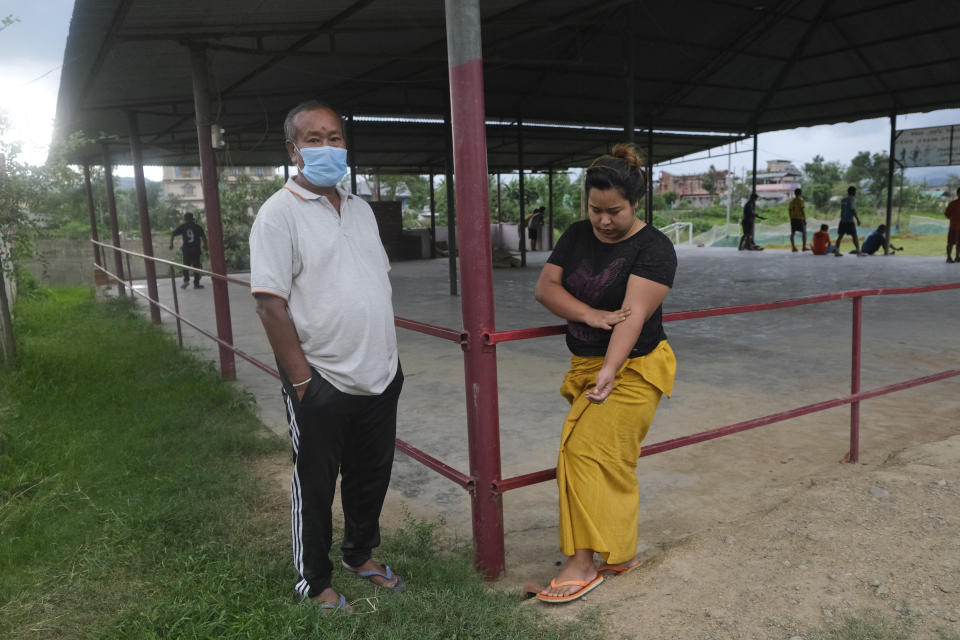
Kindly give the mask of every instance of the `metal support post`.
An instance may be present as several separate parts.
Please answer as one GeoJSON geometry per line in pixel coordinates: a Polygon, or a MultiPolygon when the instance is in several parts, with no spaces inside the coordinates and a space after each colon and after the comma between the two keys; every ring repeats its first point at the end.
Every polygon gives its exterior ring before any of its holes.
{"type": "Polygon", "coordinates": [[[432,259],[436,258],[436,218],[435,195],[434,179],[435,177],[433,170],[431,168],[429,175],[429,195],[430,217],[430,258],[432,259]]]}
{"type": "MultiPolygon", "coordinates": [[[[153,258],[153,247],[143,166],[141,143],[139,134],[138,119],[136,112],[130,111],[127,113],[129,130],[132,162],[134,169],[143,254],[153,258]]],[[[153,301],[159,301],[156,271],[156,266],[153,260],[147,258],[144,265],[150,304],[151,319],[156,325],[161,323],[160,307],[153,301]]]]}
{"type": "Polygon", "coordinates": [[[465,348],[465,377],[470,470],[476,484],[472,496],[473,527],[476,565],[487,579],[494,579],[503,573],[505,565],[502,502],[499,492],[494,491],[494,483],[501,480],[496,347],[485,343],[484,335],[495,332],[490,236],[483,78],[479,0],[445,0],[445,9],[453,131],[455,140],[456,196],[462,217],[460,226],[463,261],[470,267],[463,270],[464,290],[462,305],[463,326],[469,340],[465,348]]]}
{"type": "Polygon", "coordinates": [[[498,224],[502,224],[502,203],[501,180],[501,174],[497,172],[497,216],[498,224]]]}
{"type": "Polygon", "coordinates": [[[890,114],[890,143],[887,180],[887,198],[884,240],[884,255],[888,255],[890,251],[891,221],[892,209],[892,200],[893,182],[895,163],[896,139],[896,113],[890,114]]]}
{"type": "Polygon", "coordinates": [[[354,122],[353,113],[348,116],[347,128],[348,144],[348,152],[350,171],[351,194],[357,195],[358,181],[356,155],[354,136],[354,122]]]}
{"type": "Polygon", "coordinates": [[[728,159],[727,174],[725,178],[725,184],[727,192],[726,220],[724,234],[726,236],[730,222],[732,205],[733,189],[734,185],[733,176],[731,168],[731,159],[732,145],[728,145],[728,159]]]}
{"type": "MultiPolygon", "coordinates": [[[[217,164],[212,145],[211,127],[212,123],[209,108],[208,67],[205,49],[198,46],[191,46],[192,77],[203,194],[211,268],[212,272],[226,276],[226,271],[220,205],[217,164]]],[[[227,284],[225,280],[213,279],[212,284],[218,337],[229,345],[233,345],[232,330],[227,284]]],[[[231,380],[236,378],[234,353],[221,344],[219,348],[220,369],[222,377],[231,380]]]]}
{"type": "Polygon", "coordinates": [[[183,344],[182,331],[178,298],[176,277],[174,267],[170,265],[169,271],[172,295],[173,297],[176,325],[177,329],[178,343],[181,349],[183,348],[183,344]]]}
{"type": "Polygon", "coordinates": [[[627,9],[626,23],[624,27],[624,50],[625,64],[624,68],[625,82],[625,118],[624,125],[626,142],[633,144],[635,140],[635,78],[636,72],[635,27],[637,20],[636,1],[631,1],[627,9]]]}
{"type": "Polygon", "coordinates": [[[652,226],[653,220],[652,198],[653,190],[653,129],[652,124],[648,127],[647,138],[647,179],[645,187],[645,223],[652,226]]]}
{"type": "MultiPolygon", "coordinates": [[[[99,238],[97,226],[96,213],[93,195],[91,178],[89,165],[85,164],[83,168],[85,188],[90,219],[91,235],[91,239],[96,242],[99,242],[99,238]]],[[[101,249],[99,245],[93,244],[94,257],[94,261],[97,266],[105,266],[101,257],[101,249]]]]}
{"type": "MultiPolygon", "coordinates": [[[[851,395],[860,392],[861,382],[861,352],[862,330],[862,296],[853,297],[852,341],[851,395]]],[[[860,405],[859,401],[853,401],[850,406],[850,439],[849,462],[854,463],[859,460],[859,425],[860,405]]]]}
{"type": "Polygon", "coordinates": [[[553,219],[553,180],[554,174],[551,166],[548,170],[548,226],[547,224],[548,249],[552,251],[554,242],[553,219]]]}
{"type": "Polygon", "coordinates": [[[751,193],[756,193],[757,175],[757,159],[758,149],[757,145],[758,141],[758,134],[755,132],[753,136],[752,170],[752,182],[751,193]]]}
{"type": "Polygon", "coordinates": [[[456,206],[454,190],[454,162],[453,151],[451,117],[449,113],[445,117],[445,122],[447,134],[446,143],[445,183],[447,200],[447,239],[449,259],[449,275],[450,295],[454,296],[458,294],[457,244],[456,223],[456,206]]]}
{"type": "MultiPolygon", "coordinates": [[[[120,239],[116,203],[114,187],[111,156],[108,145],[103,145],[106,196],[111,228],[112,244],[116,247],[120,248],[120,239]]],[[[124,271],[122,255],[119,251],[114,249],[114,266],[117,279],[118,292],[121,297],[127,294],[124,283],[124,271]]]]}
{"type": "Polygon", "coordinates": [[[134,294],[133,279],[132,269],[130,263],[130,253],[124,253],[123,255],[126,261],[126,272],[130,293],[131,301],[136,302],[137,299],[134,294]]]}
{"type": "Polygon", "coordinates": [[[518,128],[517,139],[518,144],[519,202],[519,221],[518,226],[521,267],[526,267],[526,252],[527,238],[525,214],[525,190],[524,167],[524,150],[523,129],[522,120],[518,119],[517,124],[518,128]]]}

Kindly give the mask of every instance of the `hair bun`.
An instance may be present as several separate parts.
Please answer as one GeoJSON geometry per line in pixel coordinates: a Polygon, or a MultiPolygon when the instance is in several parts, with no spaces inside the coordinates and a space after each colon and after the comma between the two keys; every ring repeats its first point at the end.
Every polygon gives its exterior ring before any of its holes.
{"type": "Polygon", "coordinates": [[[622,161],[626,164],[639,170],[642,170],[644,166],[643,160],[637,151],[635,145],[628,143],[619,143],[614,146],[609,155],[622,161]]]}

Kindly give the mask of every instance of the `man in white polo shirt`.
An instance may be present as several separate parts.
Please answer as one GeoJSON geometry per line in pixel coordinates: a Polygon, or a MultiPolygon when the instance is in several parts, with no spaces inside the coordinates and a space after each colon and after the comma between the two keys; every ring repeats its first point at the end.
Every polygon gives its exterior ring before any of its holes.
{"type": "Polygon", "coordinates": [[[339,472],[345,525],[341,570],[398,593],[405,584],[390,568],[372,561],[371,550],[379,544],[379,518],[393,463],[397,402],[404,378],[398,360],[388,261],[371,207],[363,200],[336,187],[346,173],[346,146],[340,116],[329,106],[311,100],[290,110],[284,122],[287,152],[300,171],[262,205],[250,233],[251,287],[260,317],[279,366],[293,449],[294,469],[291,487],[291,509],[294,563],[301,577],[295,588],[299,598],[311,598],[325,609],[347,609],[345,598],[331,588],[332,503],[339,472]]]}

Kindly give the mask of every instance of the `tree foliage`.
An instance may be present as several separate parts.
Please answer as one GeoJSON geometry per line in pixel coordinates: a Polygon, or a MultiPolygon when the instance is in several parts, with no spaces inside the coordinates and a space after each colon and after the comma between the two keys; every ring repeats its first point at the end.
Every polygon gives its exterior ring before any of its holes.
{"type": "Polygon", "coordinates": [[[839,183],[841,182],[844,170],[840,163],[834,161],[826,162],[822,156],[817,154],[812,161],[803,165],[803,169],[806,179],[803,184],[804,196],[818,209],[825,212],[829,208],[831,199],[839,183]]]}
{"type": "MultiPolygon", "coordinates": [[[[564,230],[573,222],[580,219],[581,200],[580,193],[580,173],[556,172],[553,176],[553,220],[555,229],[564,230]]],[[[501,175],[498,206],[498,194],[497,179],[495,175],[488,176],[488,194],[491,222],[501,221],[517,224],[520,218],[520,187],[516,174],[501,175]]],[[[549,176],[544,174],[524,174],[524,212],[529,216],[535,208],[542,206],[548,207],[549,199],[549,176]]],[[[447,199],[445,178],[441,177],[435,189],[436,205],[439,225],[447,225],[447,199]]]]}
{"type": "Polygon", "coordinates": [[[8,120],[4,114],[0,112],[0,154],[3,158],[3,168],[0,172],[0,263],[8,276],[12,274],[17,261],[31,255],[38,219],[33,212],[45,191],[49,176],[41,169],[24,163],[19,160],[20,144],[13,142],[7,142],[5,137],[8,127],[8,120]]]}
{"type": "Polygon", "coordinates": [[[822,155],[817,154],[811,162],[803,165],[803,171],[807,178],[812,183],[832,185],[842,180],[843,169],[839,162],[832,161],[826,163],[822,155]]]}
{"type": "Polygon", "coordinates": [[[708,170],[703,176],[701,180],[701,186],[711,195],[716,195],[724,183],[724,175],[711,164],[708,170]]]}
{"type": "Polygon", "coordinates": [[[887,186],[889,166],[889,156],[885,153],[870,153],[866,151],[860,151],[852,160],[844,175],[844,179],[852,185],[859,188],[858,196],[862,199],[866,196],[866,201],[878,206],[885,197],[887,186]]]}
{"type": "MultiPolygon", "coordinates": [[[[283,180],[280,176],[269,179],[255,179],[244,173],[226,180],[223,175],[221,184],[227,187],[220,190],[220,203],[225,259],[228,269],[249,269],[249,234],[255,216],[260,207],[269,197],[283,186],[283,180]]],[[[202,210],[196,213],[198,223],[205,227],[202,210]]]]}

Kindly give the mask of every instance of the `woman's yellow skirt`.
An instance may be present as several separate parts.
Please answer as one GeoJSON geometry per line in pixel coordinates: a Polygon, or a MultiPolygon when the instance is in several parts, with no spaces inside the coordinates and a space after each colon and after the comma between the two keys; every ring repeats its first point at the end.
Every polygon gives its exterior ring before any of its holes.
{"type": "Polygon", "coordinates": [[[584,396],[594,385],[604,358],[572,356],[570,367],[560,392],[572,405],[563,427],[557,469],[560,521],[560,552],[572,556],[576,549],[591,549],[601,554],[608,564],[627,562],[636,555],[639,496],[636,468],[643,440],[647,433],[662,394],[671,395],[676,369],[676,359],[668,342],[664,339],[650,354],[627,360],[617,374],[613,391],[602,404],[593,404],[584,396]]]}

